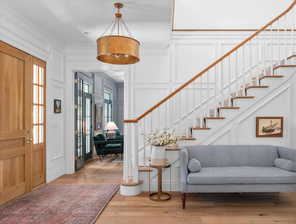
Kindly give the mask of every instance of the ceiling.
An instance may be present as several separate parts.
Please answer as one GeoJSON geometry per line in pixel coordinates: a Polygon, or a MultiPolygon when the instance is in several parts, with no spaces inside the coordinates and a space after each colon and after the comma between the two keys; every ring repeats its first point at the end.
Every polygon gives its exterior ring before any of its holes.
{"type": "MultiPolygon", "coordinates": [[[[114,16],[114,10],[113,3],[118,1],[110,0],[1,0],[1,2],[7,5],[18,13],[27,18],[47,34],[55,37],[64,43],[71,44],[94,42],[97,37],[101,35],[108,25],[110,25],[114,16]]],[[[122,0],[124,7],[122,10],[124,20],[128,25],[134,37],[138,39],[142,42],[161,41],[169,36],[170,25],[173,0],[122,0]],[[165,32],[165,35],[151,35],[160,32],[165,32]]]]}

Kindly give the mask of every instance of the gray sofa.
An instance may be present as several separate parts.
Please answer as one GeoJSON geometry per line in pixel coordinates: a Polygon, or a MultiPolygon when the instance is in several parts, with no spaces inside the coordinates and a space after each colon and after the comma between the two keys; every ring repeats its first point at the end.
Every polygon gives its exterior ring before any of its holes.
{"type": "Polygon", "coordinates": [[[182,200],[183,207],[185,209],[186,193],[206,193],[213,192],[217,193],[238,192],[296,192],[296,172],[290,171],[275,167],[274,163],[276,158],[281,158],[296,162],[296,150],[283,147],[260,145],[207,145],[209,146],[196,145],[183,147],[180,153],[180,169],[182,200]],[[202,168],[199,172],[190,172],[188,169],[188,163],[192,158],[196,158],[200,163],[202,168]]]}

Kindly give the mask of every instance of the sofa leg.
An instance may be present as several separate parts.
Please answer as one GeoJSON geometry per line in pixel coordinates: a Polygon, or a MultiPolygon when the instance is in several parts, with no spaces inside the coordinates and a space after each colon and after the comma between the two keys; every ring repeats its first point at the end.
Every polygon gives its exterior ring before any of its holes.
{"type": "Polygon", "coordinates": [[[186,193],[182,193],[182,209],[185,209],[186,207],[186,193]]]}

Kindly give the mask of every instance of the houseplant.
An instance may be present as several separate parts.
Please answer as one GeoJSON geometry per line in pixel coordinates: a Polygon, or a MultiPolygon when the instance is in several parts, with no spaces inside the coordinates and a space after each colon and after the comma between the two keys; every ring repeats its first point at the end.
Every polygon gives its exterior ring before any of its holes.
{"type": "Polygon", "coordinates": [[[176,144],[177,140],[174,130],[170,130],[166,129],[161,131],[158,130],[153,133],[149,134],[147,138],[148,143],[152,146],[151,157],[151,165],[165,165],[166,163],[166,146],[174,144],[176,144]]]}

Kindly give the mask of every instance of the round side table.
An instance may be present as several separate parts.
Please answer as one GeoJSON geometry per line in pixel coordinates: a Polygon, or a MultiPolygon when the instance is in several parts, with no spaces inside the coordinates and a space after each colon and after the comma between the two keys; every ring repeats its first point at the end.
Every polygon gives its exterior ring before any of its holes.
{"type": "Polygon", "coordinates": [[[155,168],[157,169],[158,175],[158,191],[154,193],[150,193],[149,198],[150,196],[150,200],[157,201],[166,201],[171,199],[171,195],[169,193],[165,192],[162,191],[162,169],[164,168],[168,168],[172,165],[168,162],[166,164],[162,165],[154,165],[150,164],[150,167],[155,168]]]}

